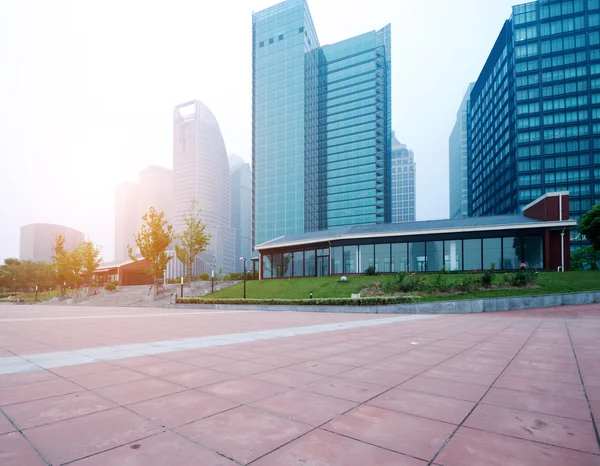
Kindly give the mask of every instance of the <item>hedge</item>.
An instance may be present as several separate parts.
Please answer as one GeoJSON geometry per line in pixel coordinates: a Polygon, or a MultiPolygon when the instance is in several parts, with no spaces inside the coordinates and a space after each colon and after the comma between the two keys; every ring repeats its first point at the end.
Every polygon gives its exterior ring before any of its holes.
{"type": "Polygon", "coordinates": [[[392,297],[368,297],[355,299],[347,298],[298,299],[208,299],[189,297],[191,298],[177,298],[176,304],[211,304],[234,305],[276,305],[289,306],[298,305],[321,306],[371,306],[412,303],[418,302],[420,298],[417,296],[396,296],[392,297]]]}

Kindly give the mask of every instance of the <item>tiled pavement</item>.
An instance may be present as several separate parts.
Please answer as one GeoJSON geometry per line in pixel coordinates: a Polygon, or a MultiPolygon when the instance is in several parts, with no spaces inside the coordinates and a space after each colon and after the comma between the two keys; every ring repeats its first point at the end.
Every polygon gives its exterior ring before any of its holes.
{"type": "Polygon", "coordinates": [[[373,315],[253,312],[189,312],[142,309],[85,309],[44,306],[0,306],[0,370],[13,365],[20,356],[36,362],[0,376],[0,465],[178,465],[329,466],[473,465],[512,466],[600,466],[600,444],[596,422],[600,424],[600,305],[579,307],[405,320],[373,315]],[[137,344],[99,361],[98,352],[79,360],[72,355],[82,350],[137,344]],[[178,349],[172,346],[155,354],[135,353],[167,342],[201,342],[178,349]],[[218,347],[211,336],[235,335],[240,340],[218,347]]]}

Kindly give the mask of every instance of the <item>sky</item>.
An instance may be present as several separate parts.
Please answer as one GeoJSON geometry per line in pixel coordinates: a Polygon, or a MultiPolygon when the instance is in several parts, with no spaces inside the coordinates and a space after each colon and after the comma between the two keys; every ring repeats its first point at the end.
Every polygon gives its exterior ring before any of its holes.
{"type": "MultiPolygon", "coordinates": [[[[83,231],[87,237],[102,247],[102,258],[112,261],[114,250],[115,187],[122,181],[137,181],[139,171],[152,164],[172,168],[172,112],[175,105],[197,98],[213,111],[220,125],[228,152],[251,161],[251,38],[252,12],[276,4],[277,0],[51,0],[1,0],[0,5],[0,259],[18,257],[20,225],[39,222],[62,224],[83,231]]],[[[414,151],[417,165],[417,220],[448,218],[448,138],[455,123],[457,111],[469,83],[476,80],[502,26],[518,0],[308,0],[321,46],[392,24],[392,126],[399,140],[414,151]]]]}

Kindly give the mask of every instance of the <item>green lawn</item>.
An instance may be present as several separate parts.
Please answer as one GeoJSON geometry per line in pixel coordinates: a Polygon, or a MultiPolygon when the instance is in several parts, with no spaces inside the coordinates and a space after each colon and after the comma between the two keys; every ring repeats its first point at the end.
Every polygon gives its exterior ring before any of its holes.
{"type": "MultiPolygon", "coordinates": [[[[268,299],[272,298],[287,299],[308,299],[311,290],[314,298],[350,298],[351,293],[357,293],[372,283],[386,280],[386,276],[357,276],[348,278],[348,282],[340,282],[338,277],[283,279],[252,281],[247,281],[247,298],[258,299],[268,299]]],[[[537,288],[513,289],[502,290],[494,289],[449,296],[423,296],[421,302],[492,297],[517,296],[600,290],[600,271],[558,273],[554,272],[540,272],[538,277],[537,288]]],[[[205,296],[211,299],[243,298],[243,283],[231,287],[205,296]]],[[[445,274],[444,278],[449,282],[457,282],[466,277],[476,278],[481,275],[451,274],[445,274]]],[[[437,274],[422,274],[425,279],[431,281],[437,278],[437,274]]],[[[497,273],[495,283],[503,282],[504,273],[497,273]]]]}
{"type": "MultiPolygon", "coordinates": [[[[22,302],[35,302],[35,292],[19,292],[14,294],[17,295],[11,299],[5,298],[1,298],[0,302],[17,302],[16,296],[19,296],[22,302]]],[[[45,301],[60,295],[60,290],[51,290],[49,291],[43,291],[38,292],[37,297],[37,301],[45,301]]]]}

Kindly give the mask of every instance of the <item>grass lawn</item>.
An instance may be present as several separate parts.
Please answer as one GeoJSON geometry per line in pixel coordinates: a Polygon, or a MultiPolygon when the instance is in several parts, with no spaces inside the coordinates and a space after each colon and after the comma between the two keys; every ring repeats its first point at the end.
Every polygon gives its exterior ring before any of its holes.
{"type": "MultiPolygon", "coordinates": [[[[357,293],[374,282],[381,282],[386,280],[387,276],[357,276],[348,278],[348,282],[340,282],[338,277],[283,279],[279,279],[247,282],[247,297],[254,299],[308,299],[311,291],[314,298],[350,298],[351,293],[357,293]]],[[[554,272],[540,272],[538,276],[537,288],[511,289],[504,290],[492,289],[484,291],[478,291],[449,296],[422,296],[421,302],[442,301],[448,300],[532,295],[600,290],[600,271],[558,273],[554,272]]],[[[241,283],[226,289],[204,296],[211,299],[243,298],[243,284],[241,283]]],[[[457,282],[466,277],[477,278],[481,276],[477,274],[445,274],[444,278],[449,282],[457,282]]],[[[437,278],[437,274],[422,274],[427,281],[432,281],[437,278]]],[[[504,273],[497,273],[495,282],[499,284],[504,280],[504,273]]]]}
{"type": "MultiPolygon", "coordinates": [[[[38,302],[41,301],[45,301],[60,295],[60,290],[51,290],[49,291],[42,291],[38,292],[37,297],[38,302]]],[[[35,292],[20,292],[15,294],[20,297],[21,302],[35,302],[35,292]]],[[[15,296],[9,300],[8,298],[1,298],[0,302],[17,302],[16,296],[15,296]]]]}

